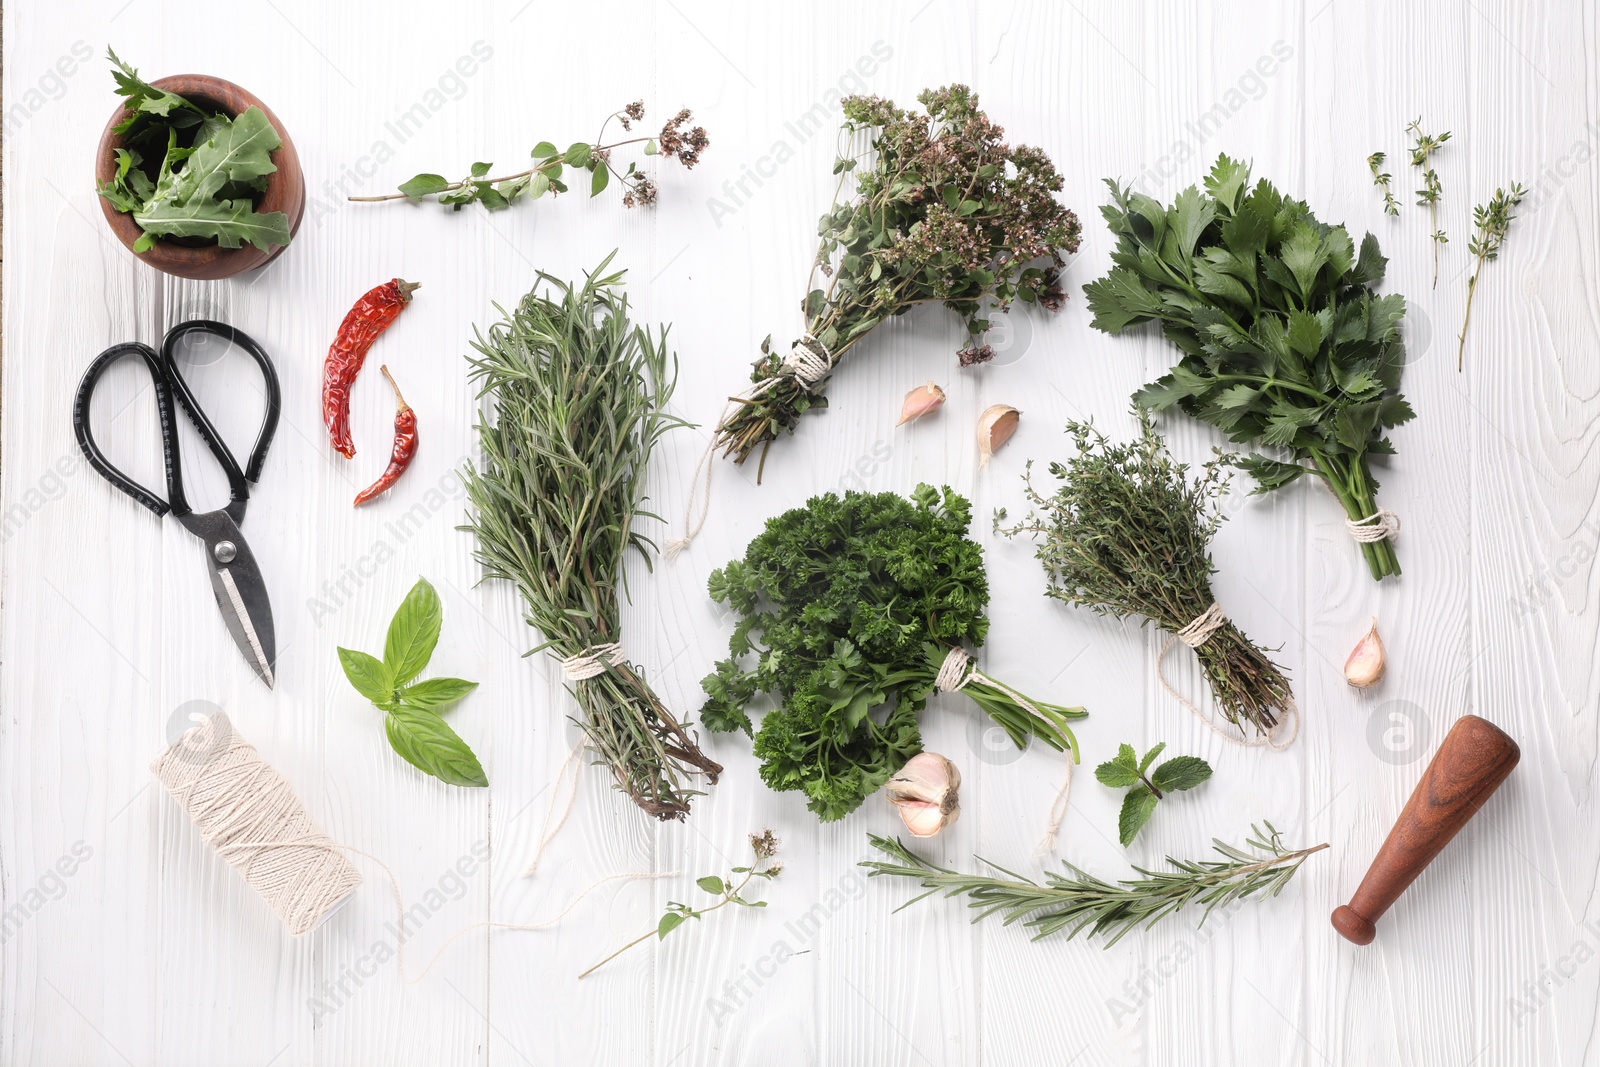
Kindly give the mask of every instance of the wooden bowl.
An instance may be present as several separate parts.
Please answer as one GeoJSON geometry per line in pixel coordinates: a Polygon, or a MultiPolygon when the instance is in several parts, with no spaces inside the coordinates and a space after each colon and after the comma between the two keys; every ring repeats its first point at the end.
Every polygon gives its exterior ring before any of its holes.
{"type": "MultiPolygon", "coordinates": [[[[269,156],[278,169],[269,176],[267,188],[256,209],[263,212],[282,211],[288,215],[291,236],[298,231],[306,203],[304,179],[295,148],[283,124],[266,104],[241,87],[223,79],[200,75],[178,75],[155,80],[151,85],[183,96],[202,107],[236,116],[253,105],[259,108],[280,136],[281,146],[269,156]]],[[[227,278],[261,267],[279,255],[286,246],[276,246],[266,253],[247,243],[233,250],[213,244],[186,243],[159,239],[150,250],[136,254],[140,260],[167,274],[204,281],[227,278]]],[[[107,124],[99,144],[96,165],[97,184],[110,181],[116,172],[114,150],[123,146],[123,137],[112,131],[127,115],[126,109],[119,107],[107,124]]],[[[143,232],[131,214],[119,212],[103,197],[97,197],[107,221],[116,236],[130,251],[143,232]]]]}

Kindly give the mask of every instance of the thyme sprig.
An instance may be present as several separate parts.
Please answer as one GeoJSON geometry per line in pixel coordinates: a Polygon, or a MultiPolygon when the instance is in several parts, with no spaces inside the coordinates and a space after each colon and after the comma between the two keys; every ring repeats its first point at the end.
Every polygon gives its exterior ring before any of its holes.
{"type": "MultiPolygon", "coordinates": [[[[478,426],[482,460],[462,473],[473,509],[465,529],[474,533],[485,578],[513,582],[524,601],[524,620],[545,638],[529,654],[547,649],[560,660],[621,640],[618,586],[626,553],[635,549],[648,564],[656,544],[634,528],[635,518],[659,518],[643,509],[645,475],[653,448],[666,432],[686,423],[666,411],[676,380],[676,360],[668,358],[665,326],[655,334],[629,321],[627,299],[619,292],[623,271],[607,274],[614,252],[578,287],[540,272],[534,290],[475,342],[470,374],[489,406],[478,426]]],[[[582,714],[577,722],[621,789],[642,809],[662,820],[683,818],[696,791],[688,783],[698,773],[714,784],[722,767],[701,752],[696,741],[648,685],[638,665],[618,659],[597,676],[570,684],[582,714]]]]}
{"type": "Polygon", "coordinates": [[[1431,158],[1451,137],[1449,130],[1437,137],[1423,133],[1420,116],[1405,128],[1415,139],[1411,149],[1411,165],[1422,171],[1424,187],[1416,191],[1418,205],[1429,208],[1430,224],[1433,228],[1431,239],[1433,243],[1433,288],[1437,287],[1440,246],[1448,242],[1446,234],[1438,225],[1437,210],[1442,191],[1442,184],[1436,171],[1431,164],[1431,158]]]}
{"type": "MultiPolygon", "coordinates": [[[[1140,410],[1141,438],[1125,444],[1113,443],[1090,424],[1073,422],[1066,425],[1076,453],[1066,462],[1052,462],[1047,469],[1061,485],[1048,496],[1033,486],[1031,462],[1023,483],[1032,512],[1026,520],[1004,527],[1005,509],[995,512],[995,530],[1008,538],[1027,533],[1038,540],[1037,555],[1047,574],[1046,596],[1120,618],[1137,615],[1174,635],[1206,613],[1214,601],[1209,543],[1223,520],[1218,501],[1227,481],[1223,459],[1206,464],[1196,478],[1170,457],[1147,412],[1140,410]]],[[[1230,722],[1268,733],[1292,704],[1292,691],[1283,671],[1232,622],[1225,622],[1194,650],[1207,676],[1218,708],[1230,722]]]]}
{"type": "Polygon", "coordinates": [[[1458,372],[1464,368],[1464,344],[1471,317],[1472,303],[1480,271],[1485,262],[1497,259],[1502,244],[1515,217],[1512,213],[1526,195],[1521,184],[1513,184],[1510,190],[1498,188],[1487,204],[1476,205],[1474,215],[1475,232],[1469,244],[1469,253],[1476,258],[1470,280],[1463,327],[1459,336],[1458,355],[1458,372]]]}
{"type": "Polygon", "coordinates": [[[1252,896],[1277,896],[1309,856],[1330,846],[1326,843],[1294,851],[1284,848],[1279,830],[1264,821],[1265,831],[1253,824],[1246,851],[1215,838],[1212,845],[1222,859],[1187,861],[1167,857],[1171,871],[1153,871],[1134,867],[1140,878],[1107,882],[1065,862],[1066,875],[1047,871],[1043,885],[978,857],[978,861],[1006,878],[963,873],[938,866],[910,852],[899,840],[869,835],[872,845],[890,859],[861,861],[871,877],[883,875],[916,879],[927,891],[902,904],[897,911],[935,894],[970,897],[969,907],[978,910],[974,922],[998,913],[1006,926],[1019,921],[1034,930],[1034,941],[1065,929],[1069,940],[1084,930],[1106,938],[1103,948],[1109,948],[1137,926],[1146,928],[1189,905],[1203,906],[1200,926],[1215,908],[1252,896]]]}
{"type": "Polygon", "coordinates": [[[1399,216],[1398,203],[1392,193],[1390,186],[1392,176],[1388,173],[1380,170],[1386,159],[1386,154],[1379,150],[1368,157],[1367,162],[1373,177],[1375,186],[1380,189],[1383,197],[1385,213],[1391,216],[1399,216]]]}

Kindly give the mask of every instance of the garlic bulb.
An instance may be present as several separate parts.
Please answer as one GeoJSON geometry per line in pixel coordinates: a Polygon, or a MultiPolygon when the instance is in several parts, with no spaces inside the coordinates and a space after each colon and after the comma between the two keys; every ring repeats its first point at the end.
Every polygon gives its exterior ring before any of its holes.
{"type": "Polygon", "coordinates": [[[885,785],[887,798],[898,810],[909,832],[916,837],[932,837],[958,819],[960,810],[958,794],[961,778],[959,771],[949,759],[934,753],[924,752],[912,757],[885,785]]]}
{"type": "Polygon", "coordinates": [[[977,433],[980,458],[979,470],[986,466],[993,454],[1011,438],[1018,426],[1021,412],[1010,405],[996,404],[986,409],[979,418],[977,433]]]}
{"type": "Polygon", "coordinates": [[[923,386],[918,387],[907,393],[904,399],[901,416],[896,425],[898,426],[917,419],[938,409],[945,402],[946,396],[943,390],[934,382],[930,380],[923,386]]]}
{"type": "Polygon", "coordinates": [[[1344,668],[1344,675],[1348,684],[1357,688],[1369,688],[1379,683],[1384,676],[1386,668],[1386,655],[1384,646],[1378,631],[1376,620],[1374,617],[1369,630],[1358,643],[1349,655],[1344,668]]]}

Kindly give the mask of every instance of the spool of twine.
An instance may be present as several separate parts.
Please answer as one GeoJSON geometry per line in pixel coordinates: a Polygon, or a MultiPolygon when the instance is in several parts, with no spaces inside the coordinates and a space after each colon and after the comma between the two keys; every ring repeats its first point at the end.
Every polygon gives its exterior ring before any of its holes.
{"type": "Polygon", "coordinates": [[[153,774],[185,810],[201,834],[265,901],[293,936],[300,936],[314,929],[348,899],[363,879],[337,844],[312,819],[287,782],[264,761],[256,749],[234,730],[226,714],[218,712],[190,729],[150,764],[153,774]]]}

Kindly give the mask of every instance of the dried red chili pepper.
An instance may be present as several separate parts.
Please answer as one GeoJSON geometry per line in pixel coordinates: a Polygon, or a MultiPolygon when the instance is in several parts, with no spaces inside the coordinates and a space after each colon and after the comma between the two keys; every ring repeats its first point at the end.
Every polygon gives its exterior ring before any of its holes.
{"type": "Polygon", "coordinates": [[[414,456],[418,442],[416,414],[412,408],[406,403],[386,365],[379,368],[394,390],[397,401],[393,446],[389,465],[378,479],[355,498],[354,505],[358,507],[388,490],[408,467],[414,456]]]}
{"type": "Polygon", "coordinates": [[[355,451],[349,428],[349,404],[350,390],[374,341],[393,322],[412,299],[411,293],[421,285],[396,278],[367,292],[347,313],[325,360],[322,401],[324,417],[333,447],[347,458],[354,457],[355,451]]]}

